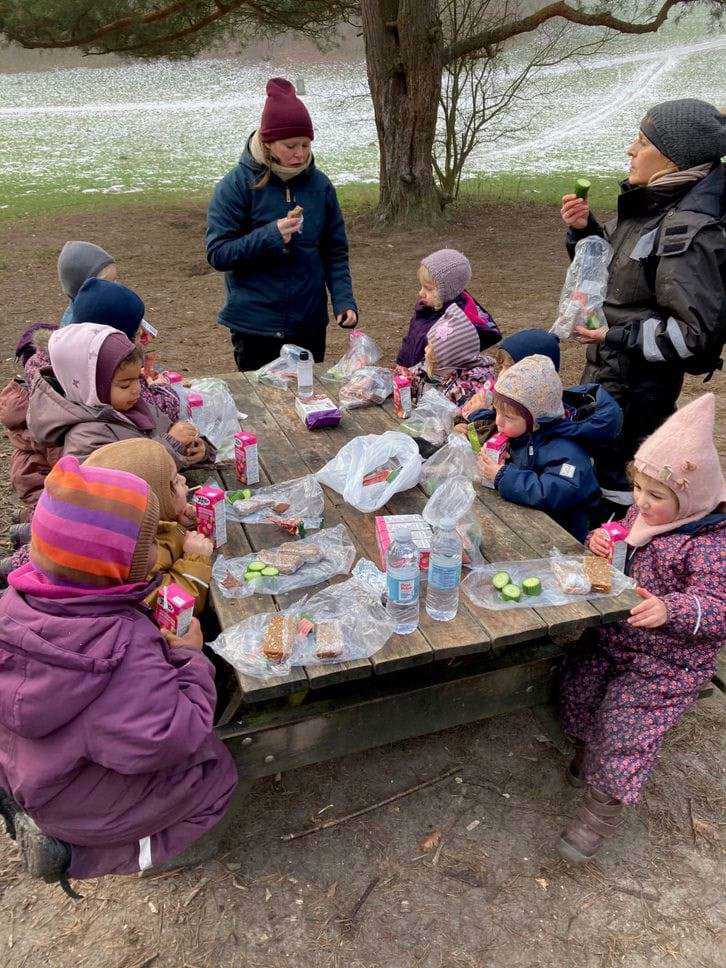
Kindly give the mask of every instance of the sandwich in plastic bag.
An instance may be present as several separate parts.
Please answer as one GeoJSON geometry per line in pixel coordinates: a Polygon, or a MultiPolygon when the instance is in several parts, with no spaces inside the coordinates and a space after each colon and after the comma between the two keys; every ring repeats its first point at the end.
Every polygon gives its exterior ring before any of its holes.
{"type": "Polygon", "coordinates": [[[430,496],[446,481],[453,477],[460,476],[472,482],[477,478],[477,456],[474,452],[467,437],[458,433],[451,433],[444,445],[423,463],[421,474],[421,484],[426,494],[430,496]]]}
{"type": "Polygon", "coordinates": [[[381,355],[381,351],[374,339],[356,328],[350,333],[348,350],[340,360],[325,372],[322,379],[333,382],[344,382],[357,371],[361,368],[371,366],[379,361],[381,355]]]}
{"type": "Polygon", "coordinates": [[[191,392],[202,394],[203,406],[196,409],[195,422],[199,431],[217,450],[216,461],[226,461],[234,459],[234,435],[240,431],[240,426],[237,406],[226,382],[217,378],[203,378],[191,381],[191,392]]]}
{"type": "Polygon", "coordinates": [[[347,503],[364,513],[372,512],[380,508],[396,493],[410,489],[418,484],[421,468],[421,457],[414,441],[403,434],[393,431],[388,431],[380,435],[367,435],[357,437],[345,444],[334,458],[327,463],[316,475],[318,480],[343,496],[347,503]]]}
{"type": "Polygon", "coordinates": [[[454,420],[459,412],[456,405],[434,388],[428,387],[424,391],[409,417],[401,423],[400,430],[415,439],[423,442],[431,448],[437,449],[444,443],[453,428],[454,420]]]}
{"type": "Polygon", "coordinates": [[[341,387],[339,393],[339,401],[340,407],[348,410],[365,406],[382,404],[393,392],[394,381],[392,371],[383,367],[368,366],[358,369],[341,387]]]}
{"type": "Polygon", "coordinates": [[[321,486],[313,474],[257,489],[251,494],[247,488],[227,493],[227,520],[248,524],[277,523],[281,520],[299,520],[306,531],[319,528],[322,522],[324,507],[324,496],[321,486]],[[246,498],[243,491],[250,495],[246,498]]]}

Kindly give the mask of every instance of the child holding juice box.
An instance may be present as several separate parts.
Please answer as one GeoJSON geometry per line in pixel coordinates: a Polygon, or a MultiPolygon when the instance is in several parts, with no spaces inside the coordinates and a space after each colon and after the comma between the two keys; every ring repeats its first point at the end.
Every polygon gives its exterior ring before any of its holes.
{"type": "Polygon", "coordinates": [[[161,575],[161,583],[147,595],[146,603],[153,608],[157,605],[158,596],[169,586],[174,585],[193,598],[194,614],[199,615],[205,607],[211,575],[213,546],[210,538],[193,530],[187,530],[194,522],[194,510],[188,502],[188,491],[185,479],[177,470],[175,463],[164,447],[154,441],[137,439],[110,444],[98,449],[85,461],[83,466],[104,468],[132,473],[146,482],[159,502],[160,518],[156,534],[156,559],[149,571],[149,577],[161,575]]]}
{"type": "MultiPolygon", "coordinates": [[[[707,393],[677,411],[637,450],[631,470],[635,499],[623,522],[628,550],[626,573],[635,579],[640,602],[632,608],[627,620],[603,627],[568,652],[560,690],[560,720],[577,751],[566,776],[571,785],[584,788],[581,805],[561,836],[560,853],[575,864],[594,858],[607,839],[621,831],[627,806],[640,802],[666,735],[696,702],[701,689],[713,676],[726,629],[726,485],[714,441],[715,395],[707,393]]],[[[589,548],[596,556],[610,558],[614,545],[606,530],[599,527],[589,538],[589,548]]]]}
{"type": "Polygon", "coordinates": [[[594,431],[590,421],[574,422],[565,416],[562,384],[550,358],[536,354],[520,361],[500,375],[495,385],[494,402],[497,430],[508,437],[509,458],[503,465],[484,452],[478,457],[478,469],[483,480],[490,482],[502,497],[515,503],[545,511],[579,540],[584,540],[588,529],[588,508],[601,494],[585,444],[594,431]]]}

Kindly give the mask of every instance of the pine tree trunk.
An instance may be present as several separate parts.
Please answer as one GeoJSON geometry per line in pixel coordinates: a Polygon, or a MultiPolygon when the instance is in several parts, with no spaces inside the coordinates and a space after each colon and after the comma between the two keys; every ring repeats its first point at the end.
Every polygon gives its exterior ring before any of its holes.
{"type": "Polygon", "coordinates": [[[386,221],[430,221],[440,216],[441,211],[435,187],[432,164],[432,149],[435,135],[442,70],[442,32],[438,14],[438,0],[361,0],[369,85],[373,102],[380,150],[380,191],[379,216],[386,221]]]}

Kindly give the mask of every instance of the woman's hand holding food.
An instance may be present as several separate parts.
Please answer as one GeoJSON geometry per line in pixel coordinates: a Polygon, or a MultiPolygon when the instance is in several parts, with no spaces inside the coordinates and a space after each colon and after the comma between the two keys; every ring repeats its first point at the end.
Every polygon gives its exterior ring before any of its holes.
{"type": "Polygon", "coordinates": [[[590,213],[590,209],[588,201],[573,194],[565,194],[562,199],[561,216],[563,221],[568,228],[579,229],[584,229],[587,225],[590,213]]]}
{"type": "Polygon", "coordinates": [[[299,232],[302,226],[302,217],[291,217],[287,216],[277,220],[277,227],[281,235],[285,245],[289,244],[293,234],[299,232]]]}

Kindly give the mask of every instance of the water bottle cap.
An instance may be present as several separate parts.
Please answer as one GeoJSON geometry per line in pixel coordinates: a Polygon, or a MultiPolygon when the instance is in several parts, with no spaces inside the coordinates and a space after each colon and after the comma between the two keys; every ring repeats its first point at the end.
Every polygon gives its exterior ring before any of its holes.
{"type": "Polygon", "coordinates": [[[300,361],[308,361],[310,358],[310,354],[309,352],[304,350],[300,353],[299,357],[300,361]]]}

